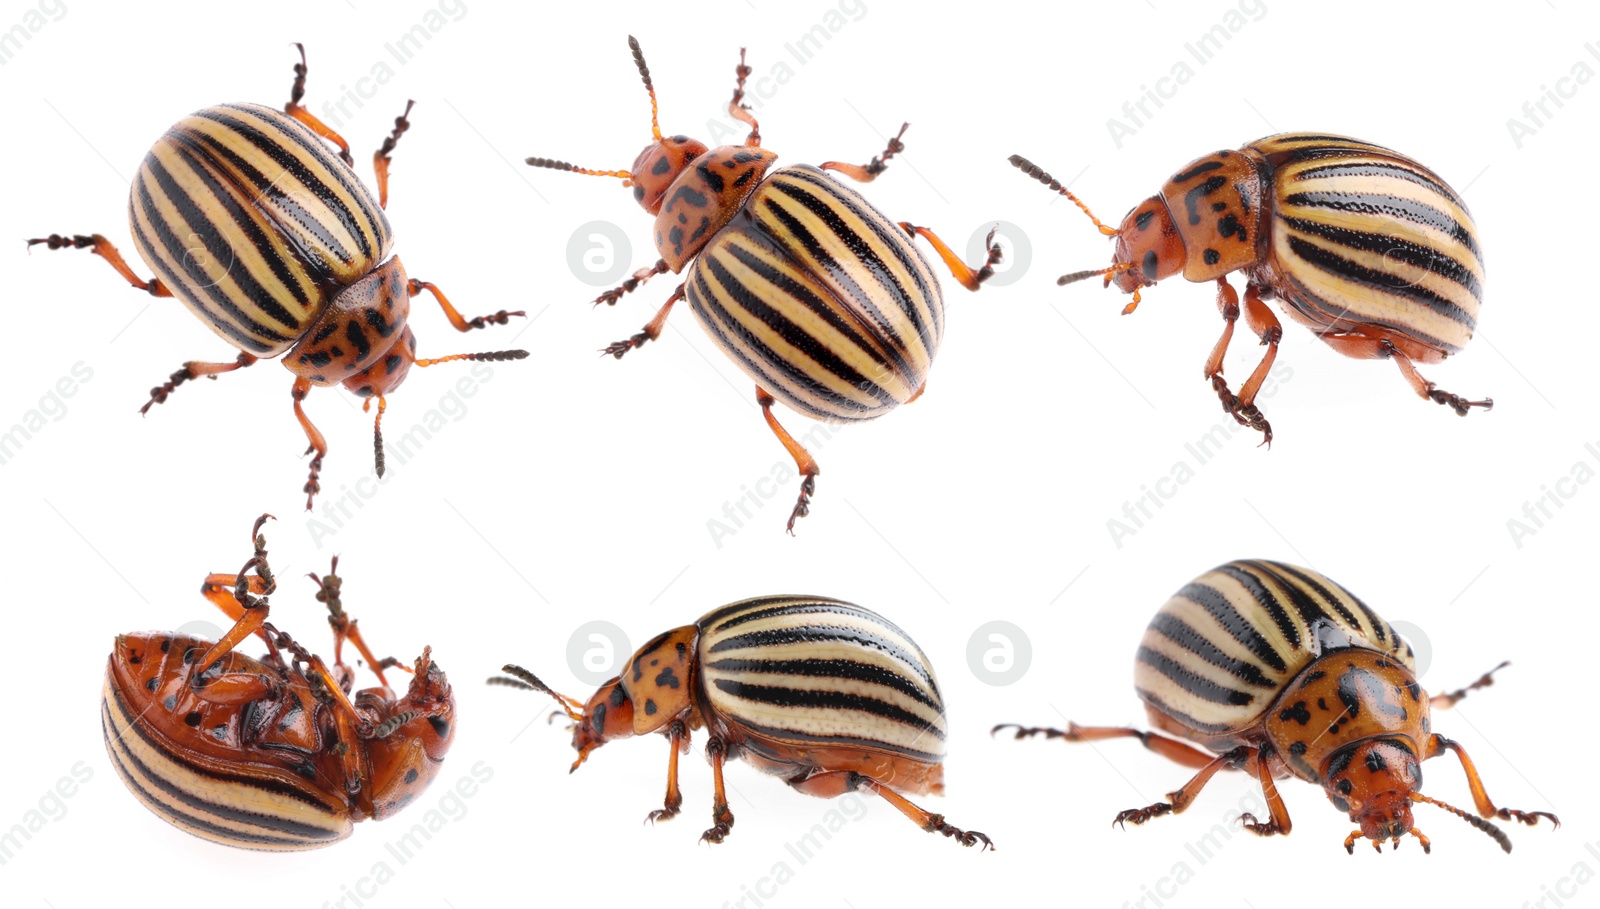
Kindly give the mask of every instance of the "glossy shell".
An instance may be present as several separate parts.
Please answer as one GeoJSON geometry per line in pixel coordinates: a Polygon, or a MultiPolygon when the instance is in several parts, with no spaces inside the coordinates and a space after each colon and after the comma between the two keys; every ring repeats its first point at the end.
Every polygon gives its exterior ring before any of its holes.
{"type": "Polygon", "coordinates": [[[1389,624],[1345,588],[1311,570],[1265,560],[1233,561],[1203,574],[1172,596],[1151,621],[1137,650],[1134,685],[1157,725],[1200,742],[1221,743],[1259,726],[1280,695],[1300,673],[1328,651],[1345,647],[1367,648],[1414,671],[1414,653],[1389,624]]]}
{"type": "Polygon", "coordinates": [[[379,202],[315,134],[283,113],[257,104],[228,104],[205,109],[180,120],[155,143],[134,176],[129,203],[130,225],[138,252],[165,285],[220,336],[239,349],[260,357],[273,357],[289,349],[315,323],[328,302],[339,290],[361,279],[389,256],[394,239],[379,202]]]}
{"type": "MultiPolygon", "coordinates": [[[[698,654],[701,691],[708,725],[724,725],[732,739],[758,756],[783,763],[798,763],[813,752],[860,754],[866,767],[875,756],[923,764],[938,764],[944,756],[947,729],[943,701],[932,665],[917,645],[895,625],[872,611],[841,601],[818,597],[774,596],[741,601],[709,613],[699,620],[698,654]]],[[[909,780],[882,780],[899,788],[909,780]]],[[[826,769],[843,769],[830,762],[820,764],[826,769]]]]}
{"type": "MultiPolygon", "coordinates": [[[[303,850],[329,845],[350,835],[353,824],[350,804],[339,791],[343,775],[335,762],[325,760],[325,716],[307,686],[284,686],[281,698],[232,705],[212,703],[196,695],[189,685],[195,662],[213,643],[199,639],[150,633],[119,636],[107,669],[102,695],[102,721],[107,750],[122,781],[148,809],[184,831],[224,845],[260,850],[303,850]]],[[[275,677],[271,669],[244,655],[230,652],[221,662],[227,671],[275,677]]]]}
{"type": "Polygon", "coordinates": [[[854,192],[814,167],[801,165],[777,169],[755,189],[735,218],[709,241],[687,270],[686,298],[697,319],[721,350],[758,384],[798,412],[822,421],[842,422],[870,420],[913,398],[925,381],[944,331],[944,305],[939,281],[908,235],[854,192]]]}

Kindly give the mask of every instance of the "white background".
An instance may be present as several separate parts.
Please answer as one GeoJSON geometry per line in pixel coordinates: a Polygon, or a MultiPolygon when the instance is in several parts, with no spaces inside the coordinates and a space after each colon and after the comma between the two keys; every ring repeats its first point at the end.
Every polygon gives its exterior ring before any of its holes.
{"type": "MultiPolygon", "coordinates": [[[[898,906],[928,903],[1239,906],[1470,897],[1472,905],[1522,906],[1557,892],[1592,906],[1600,896],[1600,826],[1593,786],[1594,547],[1600,492],[1600,443],[1593,399],[1595,143],[1600,84],[1558,83],[1570,96],[1516,146],[1506,122],[1580,64],[1599,72],[1600,16],[1578,4],[1254,3],[984,4],[942,13],[865,3],[543,4],[513,11],[467,0],[405,65],[384,49],[438,6],[404,4],[103,4],[69,0],[39,21],[13,0],[0,6],[0,26],[44,22],[0,68],[7,133],[0,235],[7,300],[0,429],[47,407],[43,426],[2,464],[9,703],[0,829],[49,817],[0,868],[6,905],[66,907],[197,899],[264,905],[452,907],[645,900],[656,906],[898,906]],[[680,309],[661,340],[617,363],[594,352],[638,330],[673,287],[668,277],[599,312],[565,256],[579,224],[610,221],[632,241],[631,268],[652,263],[649,221],[615,182],[526,168],[528,154],[626,168],[648,139],[647,104],[624,42],[631,30],[652,62],[665,130],[712,138],[742,44],[759,78],[783,60],[792,77],[757,96],[765,143],[789,162],[866,161],[904,119],[908,149],[864,194],[890,216],[932,226],[958,247],[995,218],[1018,224],[1034,251],[1023,280],[970,295],[948,282],[948,333],[925,398],[873,424],[844,428],[813,450],[823,466],[812,516],[783,535],[793,482],[720,540],[707,523],[787,459],[763,425],[748,383],[680,309]],[[380,487],[370,479],[370,424],[344,392],[316,391],[306,406],[330,441],[322,503],[347,495],[348,519],[301,512],[304,442],[290,412],[289,377],[273,363],[184,388],[141,420],[146,390],[187,359],[234,355],[174,301],[150,301],[82,251],[24,253],[25,237],[104,232],[136,262],[126,225],[127,181],[159,131],[189,111],[224,101],[285,102],[298,39],[310,52],[309,107],[318,112],[384,63],[393,74],[341,122],[362,172],[407,97],[419,102],[394,161],[390,214],[410,274],[440,284],[467,314],[521,308],[538,318],[461,337],[422,299],[412,320],[424,355],[524,345],[533,354],[450,398],[467,367],[415,371],[388,409],[395,437],[443,407],[446,424],[380,487]],[[1128,742],[1086,746],[990,739],[992,723],[1143,723],[1129,674],[1140,631],[1170,592],[1221,560],[1261,556],[1308,564],[1343,582],[1431,652],[1423,684],[1452,689],[1509,657],[1498,683],[1435,722],[1469,749],[1500,804],[1560,813],[1562,829],[1512,829],[1513,856],[1451,816],[1418,809],[1435,851],[1342,854],[1348,823],[1309,785],[1284,784],[1294,834],[1262,842],[1236,832],[1204,861],[1190,847],[1252,799],[1243,776],[1219,776],[1191,812],[1124,832],[1107,827],[1117,810],[1157,801],[1189,774],[1128,742]],[[1052,279],[1108,260],[1109,246],[1076,210],[1005,164],[1018,151],[1055,172],[1112,222],[1191,158],[1291,128],[1352,134],[1413,154],[1461,190],[1477,219],[1490,271],[1480,335],[1459,359],[1423,370],[1453,392],[1494,395],[1496,410],[1463,419],[1414,397],[1391,365],[1344,360],[1290,322],[1279,360],[1288,376],[1262,404],[1278,435],[1270,452],[1241,430],[1203,467],[1184,448],[1225,422],[1200,368],[1220,329],[1210,287],[1167,281],[1124,319],[1120,294],[1052,279]],[[262,511],[281,584],[272,620],[302,640],[326,645],[307,573],[340,553],[346,604],[379,650],[409,658],[430,642],[460,697],[459,737],[442,775],[422,803],[323,852],[283,856],[228,850],[172,830],[137,805],[107,763],[95,710],[105,657],[115,633],[222,620],[195,592],[202,576],[245,560],[249,522],[262,511]],[[614,622],[635,644],[743,595],[795,591],[841,596],[883,612],[916,636],[941,673],[951,720],[946,797],[922,802],[999,845],[987,855],[920,833],[882,802],[815,801],[738,765],[729,774],[737,825],[724,846],[696,845],[709,819],[709,776],[698,750],[684,765],[685,815],[653,829],[639,822],[662,796],[666,746],[656,739],[611,745],[570,778],[567,735],[541,722],[549,701],[481,683],[512,659],[580,698],[567,640],[586,621],[614,622]],[[967,661],[969,637],[990,620],[1014,622],[1031,643],[1032,664],[1015,684],[992,687],[967,661]],[[407,864],[386,850],[478,764],[492,774],[407,864]],[[1118,540],[1107,524],[1183,462],[1193,478],[1159,483],[1162,508],[1118,540]],[[1122,110],[1182,61],[1193,75],[1137,125],[1122,110]],[[847,806],[857,813],[804,864],[785,847],[847,806]],[[1185,49],[1234,10],[1237,33],[1204,65],[1185,49]],[[1564,506],[1517,536],[1507,524],[1549,490],[1564,506]],[[803,64],[785,46],[830,21],[839,29],[803,64]],[[66,800],[45,796],[74,766],[93,775],[66,800]],[[80,362],[72,396],[49,398],[80,362]],[[1135,128],[1114,143],[1109,118],[1135,128]]],[[[1427,764],[1427,793],[1469,804],[1458,766],[1427,764]]],[[[1242,330],[1227,365],[1237,387],[1260,351],[1242,330]]]]}

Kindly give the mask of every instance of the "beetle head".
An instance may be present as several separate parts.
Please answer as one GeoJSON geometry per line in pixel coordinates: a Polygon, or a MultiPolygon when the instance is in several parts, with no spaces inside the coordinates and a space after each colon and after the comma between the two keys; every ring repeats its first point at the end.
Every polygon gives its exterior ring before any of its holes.
{"type": "Polygon", "coordinates": [[[1107,284],[1113,283],[1125,293],[1132,293],[1182,271],[1185,263],[1185,248],[1173,222],[1168,207],[1161,197],[1154,195],[1129,212],[1118,231],[1113,261],[1116,272],[1107,275],[1107,284]]]}
{"type": "Polygon", "coordinates": [[[1411,794],[1420,789],[1422,782],[1420,767],[1414,750],[1406,740],[1394,737],[1362,739],[1331,754],[1323,775],[1325,791],[1332,803],[1360,826],[1361,834],[1378,845],[1387,840],[1398,844],[1400,838],[1412,831],[1411,794]]]}
{"type": "MultiPolygon", "coordinates": [[[[398,810],[426,789],[438,772],[453,742],[455,703],[452,690],[444,673],[431,659],[431,648],[425,648],[415,665],[411,682],[405,695],[389,705],[375,705],[387,708],[368,743],[372,772],[373,798],[376,819],[380,819],[398,810]]],[[[358,706],[374,705],[371,690],[361,692],[357,700],[358,706]]]]}

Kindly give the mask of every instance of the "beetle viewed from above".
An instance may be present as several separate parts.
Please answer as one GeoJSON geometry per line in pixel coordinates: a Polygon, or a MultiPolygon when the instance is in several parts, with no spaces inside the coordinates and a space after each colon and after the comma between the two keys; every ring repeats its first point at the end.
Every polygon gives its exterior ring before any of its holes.
{"type": "Polygon", "coordinates": [[[327,576],[310,575],[334,633],[333,667],[269,623],[269,596],[277,589],[260,528],[271,516],[263,515],[251,530],[255,552],[236,575],[214,574],[206,578],[201,593],[235,622],[217,642],[166,632],[118,634],[106,671],[101,706],[105,745],[119,776],[141,803],[173,826],[216,843],[255,850],[292,851],[320,848],[350,836],[354,822],[389,818],[423,793],[437,774],[454,738],[455,699],[448,681],[426,646],[411,670],[391,658],[377,660],[342,605],[337,556],[327,576]],[[380,683],[352,694],[354,671],[342,661],[346,641],[355,646],[380,683]],[[394,667],[413,675],[403,696],[396,696],[383,673],[394,667]],[[262,639],[269,652],[258,661],[235,651],[252,634],[262,639]]]}
{"type": "Polygon", "coordinates": [[[1339,353],[1357,359],[1392,359],[1416,394],[1466,415],[1471,407],[1492,408],[1492,399],[1473,401],[1443,390],[1421,376],[1414,363],[1434,364],[1460,352],[1473,336],[1482,300],[1484,265],[1475,225],[1463,199],[1431,170],[1399,152],[1343,136],[1288,132],[1208,155],[1183,167],[1153,196],[1136,206],[1116,229],[1103,224],[1061,183],[1023,156],[1012,155],[1010,164],[1075,203],[1105,236],[1117,239],[1111,267],[1061,276],[1062,285],[1097,276],[1133,297],[1122,313],[1133,313],[1144,289],[1180,273],[1188,282],[1215,282],[1224,331],[1204,365],[1204,373],[1228,413],[1272,442],[1272,428],[1254,402],[1275,360],[1284,331],[1265,301],[1276,298],[1286,313],[1339,353]],[[1235,395],[1223,376],[1223,361],[1240,314],[1268,351],[1235,395]],[[1226,275],[1241,270],[1247,282],[1242,306],[1226,275]]]}
{"type": "Polygon", "coordinates": [[[954,828],[942,816],[921,809],[900,794],[941,794],[947,725],[939,685],[927,657],[905,633],[877,613],[842,601],[812,596],[767,596],[740,601],[710,612],[695,623],[667,631],[640,648],[624,666],[623,675],[605,682],[586,703],[555,692],[527,670],[511,664],[488,683],[544,692],[554,698],[573,722],[574,772],[594,750],[607,742],[655,732],[669,740],[669,767],[664,807],[649,814],[649,821],[668,820],[679,813],[678,758],[689,750],[691,731],[705,728],[714,784],[713,824],[701,838],[721,844],[735,822],[724,791],[723,770],[726,761],[740,758],[806,794],[830,799],[852,791],[876,793],[924,830],[953,838],[965,846],[993,847],[986,834],[954,828]]]}
{"type": "Polygon", "coordinates": [[[390,154],[409,125],[410,102],[373,158],[378,187],[376,199],[355,174],[347,142],[301,105],[307,70],[302,46],[290,100],[282,113],[258,104],[225,104],[203,109],[174,124],[153,146],[135,174],[129,200],[129,224],[139,255],[156,274],[149,280],[138,277],[104,235],[53,235],[28,241],[28,247],[88,249],[105,260],[134,287],[156,297],[176,297],[240,354],[231,363],[188,361],[152,392],[141,413],[162,402],[181,384],[202,377],[211,378],[282,355],[284,366],[296,376],[291,391],[294,412],[308,440],[307,510],[312,507],[328,445],[301,406],[312,387],[341,385],[376,406],[374,446],[377,474],[386,471],[381,426],[387,395],[399,387],[411,368],[455,361],[500,361],[526,358],[527,351],[513,350],[419,358],[408,319],[410,298],[430,292],[458,332],[500,324],[525,313],[503,311],[470,319],[461,316],[437,285],[408,277],[399,258],[391,255],[394,239],[385,214],[390,154]],[[337,159],[324,140],[339,147],[337,159]]]}
{"type": "Polygon", "coordinates": [[[1029,728],[1005,723],[1019,739],[1036,735],[1079,742],[1135,737],[1151,751],[1198,772],[1163,802],[1118,813],[1114,824],[1141,824],[1155,817],[1186,810],[1213,776],[1221,770],[1243,770],[1258,779],[1271,815],[1264,823],[1247,814],[1238,818],[1246,830],[1261,836],[1290,833],[1292,823],[1274,782],[1290,775],[1322,787],[1333,805],[1359,826],[1344,841],[1348,852],[1364,836],[1379,850],[1386,839],[1396,847],[1407,833],[1431,852],[1430,840],[1413,825],[1412,805],[1427,804],[1449,811],[1490,836],[1509,854],[1512,840],[1488,818],[1536,824],[1541,817],[1560,825],[1553,813],[1496,807],[1462,745],[1432,731],[1432,710],[1449,708],[1473,690],[1493,684],[1494,669],[1464,689],[1430,698],[1417,681],[1413,651],[1390,625],[1346,589],[1312,570],[1264,560],[1240,560],[1217,567],[1176,592],[1149,624],[1135,658],[1135,686],[1154,727],[1203,746],[1211,753],[1158,733],[1120,727],[1029,728]],[[1478,817],[1422,793],[1421,762],[1449,752],[1461,762],[1478,817]]]}
{"type": "Polygon", "coordinates": [[[654,242],[661,258],[594,301],[611,305],[655,275],[685,273],[685,278],[641,332],[602,351],[617,358],[659,336],[674,304],[683,298],[714,343],[756,383],[756,399],[770,428],[796,462],[802,485],[786,529],[808,513],[819,467],[807,450],[776,420],[771,407],[780,400],[802,415],[828,422],[869,421],[918,398],[944,332],[944,303],[939,280],[912,240],[926,238],[961,285],[975,291],[992,274],[1002,255],[991,231],[986,263],[970,269],[929,229],[887,219],[858,193],[823,173],[830,169],[859,182],[872,182],[903,148],[904,124],[882,154],[863,166],[837,162],[772,168],[778,155],[762,146],[758,121],[743,103],[745,81],[750,72],[742,49],[729,114],[751,128],[744,145],[711,148],[684,135],[664,136],[660,130],[654,88],[638,42],[630,36],[629,45],[651,102],[653,139],[628,170],[591,170],[541,156],[526,159],[530,166],[622,179],[655,223],[654,242]]]}

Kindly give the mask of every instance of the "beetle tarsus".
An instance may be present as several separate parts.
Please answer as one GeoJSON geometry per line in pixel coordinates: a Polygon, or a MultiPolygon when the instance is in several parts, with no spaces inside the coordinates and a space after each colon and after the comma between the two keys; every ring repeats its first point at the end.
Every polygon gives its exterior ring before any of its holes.
{"type": "Polygon", "coordinates": [[[1138,826],[1153,818],[1173,813],[1174,807],[1171,803],[1159,802],[1147,807],[1136,809],[1129,809],[1119,812],[1112,822],[1113,826],[1120,826],[1124,828],[1128,822],[1138,826]]]}
{"type": "Polygon", "coordinates": [[[1276,835],[1285,831],[1274,821],[1269,821],[1261,824],[1252,814],[1245,812],[1238,817],[1237,822],[1242,828],[1258,836],[1266,837],[1276,835]]]}
{"type": "Polygon", "coordinates": [[[977,831],[965,831],[946,823],[943,814],[930,814],[924,829],[929,832],[938,833],[954,839],[963,846],[970,847],[979,843],[983,845],[982,851],[995,849],[989,836],[977,831]]]}
{"type": "Polygon", "coordinates": [[[1224,410],[1228,412],[1240,425],[1257,430],[1263,434],[1262,444],[1270,448],[1273,436],[1270,424],[1256,405],[1243,403],[1242,399],[1232,392],[1225,378],[1220,374],[1211,375],[1213,389],[1217,394],[1224,410]]]}
{"type": "Polygon", "coordinates": [[[815,490],[815,474],[808,474],[803,479],[797,501],[787,522],[786,529],[790,535],[794,535],[794,528],[797,520],[808,515],[811,498],[815,490]]]}
{"type": "Polygon", "coordinates": [[[1434,402],[1451,408],[1460,416],[1466,416],[1472,407],[1480,407],[1487,411],[1492,410],[1494,405],[1493,398],[1486,398],[1480,401],[1470,401],[1459,395],[1441,390],[1429,382],[1428,387],[1428,397],[1434,402]]]}
{"type": "Polygon", "coordinates": [[[1540,818],[1545,818],[1552,822],[1553,828],[1559,828],[1561,822],[1554,814],[1542,811],[1523,811],[1515,809],[1500,808],[1495,815],[1500,820],[1517,821],[1529,826],[1536,826],[1540,818]]]}

